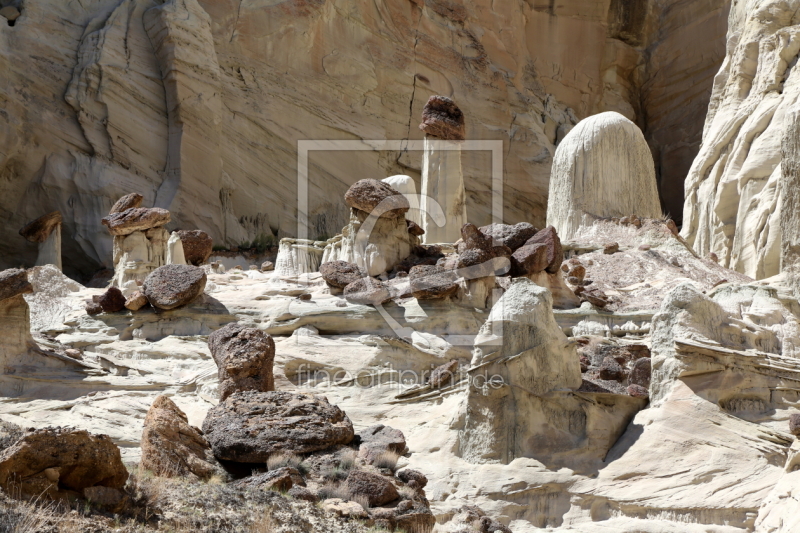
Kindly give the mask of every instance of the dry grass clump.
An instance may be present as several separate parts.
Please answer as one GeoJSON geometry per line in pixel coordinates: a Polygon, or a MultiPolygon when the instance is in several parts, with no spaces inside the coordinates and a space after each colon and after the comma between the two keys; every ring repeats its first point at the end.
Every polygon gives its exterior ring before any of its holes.
{"type": "Polygon", "coordinates": [[[320,486],[317,492],[318,497],[322,502],[322,500],[338,498],[347,501],[351,499],[350,491],[342,484],[329,482],[320,486]]]}
{"type": "Polygon", "coordinates": [[[305,464],[303,458],[296,454],[288,452],[280,452],[270,455],[267,461],[267,468],[269,471],[285,467],[291,467],[296,469],[303,475],[307,474],[309,469],[305,464]]]}
{"type": "Polygon", "coordinates": [[[357,454],[356,450],[349,448],[344,448],[338,455],[339,464],[339,468],[344,471],[350,471],[356,466],[357,454]]]}
{"type": "Polygon", "coordinates": [[[391,451],[385,451],[378,455],[376,459],[371,463],[376,467],[382,469],[388,469],[392,471],[396,470],[398,461],[400,456],[397,452],[391,451]]]}
{"type": "Polygon", "coordinates": [[[354,502],[359,504],[363,508],[367,511],[370,507],[369,499],[364,495],[351,495],[349,499],[354,502]]]}

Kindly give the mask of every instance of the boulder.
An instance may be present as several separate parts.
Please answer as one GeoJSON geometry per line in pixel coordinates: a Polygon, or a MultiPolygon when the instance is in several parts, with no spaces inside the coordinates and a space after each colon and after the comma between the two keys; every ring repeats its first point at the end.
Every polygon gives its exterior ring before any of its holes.
{"type": "Polygon", "coordinates": [[[458,291],[457,279],[457,275],[453,272],[436,265],[418,265],[411,268],[409,272],[409,280],[411,287],[412,295],[418,299],[436,299],[443,298],[454,295],[458,291]]]}
{"type": "Polygon", "coordinates": [[[489,225],[480,227],[480,232],[493,239],[494,244],[508,246],[512,252],[524,245],[529,239],[535,235],[538,231],[533,225],[526,222],[521,222],[513,225],[494,223],[489,225]]]}
{"type": "Polygon", "coordinates": [[[103,312],[110,313],[120,312],[125,309],[126,299],[118,287],[110,287],[100,297],[98,301],[103,312]]]}
{"type": "Polygon", "coordinates": [[[261,271],[263,272],[267,272],[272,271],[275,269],[274,264],[270,261],[264,261],[261,266],[261,271]]]}
{"type": "Polygon", "coordinates": [[[548,258],[548,246],[544,243],[536,243],[532,244],[526,244],[519,248],[511,255],[510,262],[510,276],[515,277],[526,276],[544,271],[549,266],[550,262],[548,258]]]}
{"type": "Polygon", "coordinates": [[[207,279],[204,269],[189,265],[166,265],[158,268],[148,275],[143,284],[142,289],[150,304],[160,309],[168,310],[176,308],[189,303],[203,293],[207,279]]]}
{"type": "Polygon", "coordinates": [[[284,451],[300,454],[322,450],[340,444],[349,444],[354,438],[353,425],[343,411],[328,402],[324,397],[284,392],[258,392],[249,391],[234,393],[209,411],[203,424],[204,433],[218,459],[248,463],[265,463],[271,454],[284,451]]]}
{"type": "Polygon", "coordinates": [[[132,311],[137,311],[149,303],[147,299],[143,292],[136,290],[125,300],[124,307],[132,311]]]}
{"type": "Polygon", "coordinates": [[[145,231],[154,228],[160,227],[170,222],[170,215],[169,211],[159,208],[129,208],[128,210],[110,214],[101,220],[102,224],[106,226],[110,234],[116,236],[121,236],[128,235],[136,231],[145,231]]]}
{"type": "Polygon", "coordinates": [[[120,213],[129,209],[142,207],[143,195],[136,193],[131,193],[120,197],[112,207],[108,214],[120,213]]]}
{"type": "Polygon", "coordinates": [[[162,395],[156,398],[146,415],[141,440],[141,466],[159,477],[186,477],[207,480],[218,471],[210,446],[199,430],[189,425],[187,416],[169,397],[162,395]]]}
{"type": "Polygon", "coordinates": [[[350,471],[345,483],[348,490],[352,498],[362,497],[366,499],[370,507],[374,507],[383,505],[398,499],[399,495],[394,485],[384,476],[361,470],[354,469],[350,471]]]}
{"type": "Polygon", "coordinates": [[[465,119],[462,112],[452,99],[445,96],[433,95],[429,99],[423,109],[422,116],[422,121],[418,128],[426,134],[444,140],[460,141],[465,139],[465,119]]]}
{"type": "Polygon", "coordinates": [[[567,279],[571,281],[571,283],[573,279],[576,282],[572,284],[581,284],[585,278],[586,272],[586,268],[581,264],[569,264],[568,269],[566,275],[567,279]]]}
{"type": "Polygon", "coordinates": [[[234,483],[234,485],[259,489],[286,492],[295,487],[305,487],[305,482],[301,474],[296,468],[290,467],[282,467],[267,472],[254,475],[240,480],[234,483]]]}
{"type": "Polygon", "coordinates": [[[292,498],[299,500],[307,501],[312,503],[316,503],[320,500],[315,494],[305,487],[303,486],[293,485],[288,491],[288,495],[292,498]]]}
{"type": "Polygon", "coordinates": [[[610,255],[618,252],[619,250],[619,244],[615,242],[611,242],[609,243],[605,243],[603,246],[603,253],[607,255],[610,255]]]}
{"type": "Polygon", "coordinates": [[[199,266],[205,263],[211,254],[213,249],[213,240],[205,231],[197,230],[179,230],[176,232],[181,241],[183,247],[184,257],[187,263],[192,265],[199,266]]]}
{"type": "Polygon", "coordinates": [[[325,281],[329,286],[343,289],[348,285],[366,276],[366,272],[359,268],[356,264],[345,261],[338,260],[324,263],[320,266],[319,271],[325,281]]]}
{"type": "Polygon", "coordinates": [[[43,243],[47,240],[53,230],[57,227],[62,224],[62,214],[58,211],[53,211],[38,218],[28,224],[19,231],[20,235],[30,242],[43,243]]]}
{"type": "Polygon", "coordinates": [[[345,194],[344,198],[347,205],[352,208],[371,214],[379,204],[382,204],[380,217],[387,218],[393,218],[404,217],[410,206],[406,197],[386,183],[372,179],[363,179],[352,185],[345,194]]]}
{"type": "Polygon", "coordinates": [[[648,389],[642,386],[635,384],[630,384],[626,389],[627,393],[631,396],[637,398],[649,398],[649,393],[648,389]]]}
{"type": "Polygon", "coordinates": [[[367,305],[378,305],[390,299],[391,295],[389,289],[385,283],[372,277],[364,277],[347,285],[344,289],[344,296],[346,300],[352,303],[367,305]]]}
{"type": "MultiPolygon", "coordinates": [[[[593,305],[599,308],[603,308],[607,306],[610,302],[606,294],[602,290],[598,289],[592,289],[590,290],[582,290],[579,294],[581,301],[587,301],[593,305]]],[[[577,289],[576,290],[576,294],[578,294],[577,289]]],[[[579,287],[582,289],[584,287],[579,287]]]]}
{"type": "Polygon", "coordinates": [[[321,502],[321,508],[327,512],[343,518],[364,519],[370,518],[367,512],[359,503],[352,501],[346,501],[339,498],[330,498],[321,502]]]}
{"type": "Polygon", "coordinates": [[[557,273],[563,261],[563,251],[560,239],[554,227],[550,225],[544,229],[539,231],[524,244],[528,245],[542,243],[547,246],[547,253],[546,251],[548,266],[544,269],[549,273],[553,274],[557,273]]]}
{"type": "Polygon", "coordinates": [[[273,364],[275,353],[275,345],[271,336],[256,328],[248,327],[235,323],[231,323],[211,333],[208,338],[208,345],[218,370],[220,400],[224,400],[234,392],[245,391],[265,392],[274,390],[273,364]]]}
{"type": "Polygon", "coordinates": [[[407,484],[414,482],[417,486],[414,488],[421,489],[427,485],[428,481],[427,477],[422,473],[416,470],[410,469],[404,469],[397,472],[396,477],[402,481],[407,484]]]}
{"type": "Polygon", "coordinates": [[[27,432],[12,445],[0,453],[0,487],[10,493],[37,497],[46,492],[51,496],[57,496],[59,491],[68,490],[80,492],[89,487],[100,486],[121,490],[127,481],[128,473],[122,462],[120,451],[107,435],[92,435],[86,431],[67,428],[47,428],[27,432]]]}
{"type": "Polygon", "coordinates": [[[26,270],[15,268],[0,271],[0,300],[4,300],[21,294],[32,293],[34,289],[28,280],[26,270]]]}
{"type": "Polygon", "coordinates": [[[0,8],[0,15],[6,19],[10,22],[14,22],[22,14],[17,7],[12,5],[7,5],[7,6],[0,8]]]}
{"type": "Polygon", "coordinates": [[[459,365],[458,361],[454,359],[434,369],[432,372],[428,382],[431,388],[440,388],[446,385],[452,381],[458,369],[459,365]]]}
{"type": "Polygon", "coordinates": [[[415,222],[410,220],[406,220],[407,227],[408,233],[414,236],[420,236],[424,235],[425,231],[415,222]]]}
{"type": "Polygon", "coordinates": [[[368,464],[372,464],[380,455],[388,452],[392,452],[401,455],[405,453],[406,449],[406,441],[402,431],[380,424],[370,427],[359,433],[360,441],[358,456],[364,459],[368,464]]]}
{"type": "Polygon", "coordinates": [[[608,356],[604,358],[600,366],[599,372],[599,376],[601,379],[608,380],[620,381],[626,376],[622,367],[613,357],[608,356]]]}
{"type": "Polygon", "coordinates": [[[636,360],[634,363],[629,376],[628,383],[632,385],[638,385],[648,389],[650,385],[651,377],[651,359],[646,357],[636,360]]]}
{"type": "Polygon", "coordinates": [[[85,310],[87,314],[92,316],[97,315],[103,312],[103,310],[99,302],[92,301],[86,302],[85,306],[85,310]]]}
{"type": "Polygon", "coordinates": [[[462,246],[459,246],[459,252],[472,249],[491,250],[494,245],[491,237],[483,234],[478,227],[468,222],[461,227],[462,246]]]}
{"type": "Polygon", "coordinates": [[[789,421],[789,430],[791,434],[797,437],[800,437],[800,414],[791,414],[789,421]]]}

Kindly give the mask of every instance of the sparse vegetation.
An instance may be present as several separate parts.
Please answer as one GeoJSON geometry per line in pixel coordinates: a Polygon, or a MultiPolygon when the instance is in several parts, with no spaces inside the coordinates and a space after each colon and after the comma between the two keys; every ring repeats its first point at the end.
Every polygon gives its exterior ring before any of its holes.
{"type": "Polygon", "coordinates": [[[391,451],[387,451],[382,453],[374,460],[373,465],[378,468],[383,469],[388,469],[392,471],[396,470],[398,461],[400,456],[397,452],[391,451]]]}

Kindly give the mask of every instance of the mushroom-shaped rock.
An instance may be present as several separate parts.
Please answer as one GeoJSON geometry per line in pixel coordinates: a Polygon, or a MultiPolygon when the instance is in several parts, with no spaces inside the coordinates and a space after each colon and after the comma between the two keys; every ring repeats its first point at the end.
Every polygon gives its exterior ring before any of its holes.
{"type": "Polygon", "coordinates": [[[53,230],[62,224],[62,214],[58,211],[53,211],[38,218],[28,224],[19,231],[20,235],[30,242],[41,243],[45,242],[50,236],[53,230]]]}
{"type": "Polygon", "coordinates": [[[616,112],[605,112],[584,119],[566,135],[557,148],[554,156],[550,181],[547,212],[547,223],[555,227],[562,239],[572,239],[581,226],[589,226],[598,218],[614,217],[621,218],[632,214],[648,218],[660,218],[661,212],[653,161],[650,149],[642,133],[634,123],[616,112]]]}
{"type": "Polygon", "coordinates": [[[0,300],[4,300],[22,294],[33,292],[33,288],[28,280],[26,271],[21,269],[13,268],[0,272],[0,300]]]}
{"type": "Polygon", "coordinates": [[[143,231],[162,226],[170,222],[170,212],[161,208],[131,208],[124,211],[110,214],[102,219],[102,224],[108,227],[109,234],[116,236],[128,235],[136,231],[143,231]]]}
{"type": "Polygon", "coordinates": [[[137,208],[141,207],[143,199],[143,195],[136,193],[130,193],[118,199],[109,212],[109,214],[121,213],[122,212],[132,208],[137,208]]]}
{"type": "Polygon", "coordinates": [[[187,416],[168,396],[160,395],[154,401],[145,418],[141,441],[141,466],[158,476],[169,477],[185,477],[207,479],[216,473],[218,469],[209,444],[197,428],[189,425],[187,416]]]}
{"type": "Polygon", "coordinates": [[[85,431],[66,428],[48,428],[28,432],[0,454],[0,487],[9,492],[17,491],[23,495],[38,496],[44,493],[52,494],[61,490],[83,491],[86,487],[103,486],[119,490],[123,488],[128,478],[128,473],[123,464],[119,448],[105,435],[93,435],[85,431]]]}
{"type": "Polygon", "coordinates": [[[465,136],[465,119],[462,112],[452,99],[444,96],[436,95],[432,95],[422,110],[422,121],[418,128],[429,135],[445,140],[464,140],[465,136]]]}
{"type": "Polygon", "coordinates": [[[483,226],[479,228],[483,234],[493,239],[495,245],[504,245],[509,247],[512,252],[524,245],[529,239],[535,235],[538,231],[532,224],[525,222],[521,222],[513,225],[494,223],[487,226],[483,226]]]}
{"type": "Polygon", "coordinates": [[[400,430],[379,424],[370,427],[359,433],[361,443],[359,449],[358,456],[364,459],[367,463],[371,464],[383,454],[388,453],[395,453],[401,456],[406,450],[406,441],[404,435],[400,430]]]}
{"type": "Polygon", "coordinates": [[[161,309],[168,310],[176,308],[189,303],[203,293],[207,278],[204,269],[189,265],[166,265],[158,268],[148,275],[143,284],[142,290],[152,306],[161,309]]]}
{"type": "Polygon", "coordinates": [[[526,245],[541,243],[548,245],[546,254],[548,263],[545,269],[548,273],[555,274],[560,268],[563,261],[563,250],[559,236],[556,230],[553,226],[549,226],[538,232],[526,242],[526,245]]]}
{"type": "Polygon", "coordinates": [[[386,183],[372,179],[362,179],[351,186],[345,194],[344,198],[347,205],[352,208],[386,218],[395,218],[402,217],[409,210],[409,202],[403,195],[386,183]],[[379,211],[375,210],[380,205],[379,211]]]}
{"type": "Polygon", "coordinates": [[[345,261],[337,260],[321,264],[319,271],[326,283],[332,287],[344,289],[348,285],[366,276],[366,272],[362,271],[356,264],[345,261]]]}
{"type": "Polygon", "coordinates": [[[182,243],[185,260],[188,264],[199,266],[205,263],[212,252],[213,248],[213,240],[206,232],[199,230],[179,230],[176,232],[182,243]]]}
{"type": "Polygon", "coordinates": [[[398,499],[399,495],[394,485],[386,478],[377,474],[360,470],[354,469],[350,471],[345,483],[347,489],[352,497],[361,497],[366,498],[370,507],[374,507],[383,505],[398,499]]]}
{"type": "Polygon", "coordinates": [[[439,266],[433,265],[418,265],[411,268],[408,276],[412,294],[416,299],[436,299],[443,298],[456,294],[458,287],[457,282],[457,276],[453,271],[449,271],[439,266]]]}
{"type": "Polygon", "coordinates": [[[248,327],[235,323],[231,323],[209,335],[208,342],[210,350],[218,369],[220,400],[224,400],[233,393],[241,391],[250,391],[265,392],[274,390],[273,364],[275,353],[275,346],[271,336],[256,328],[248,327]]]}
{"type": "Polygon", "coordinates": [[[328,402],[324,397],[307,394],[295,394],[287,392],[256,392],[249,391],[234,393],[209,411],[203,424],[204,433],[218,459],[248,463],[265,463],[271,454],[284,451],[300,454],[322,450],[340,444],[349,444],[354,436],[352,423],[342,410],[328,402]]]}

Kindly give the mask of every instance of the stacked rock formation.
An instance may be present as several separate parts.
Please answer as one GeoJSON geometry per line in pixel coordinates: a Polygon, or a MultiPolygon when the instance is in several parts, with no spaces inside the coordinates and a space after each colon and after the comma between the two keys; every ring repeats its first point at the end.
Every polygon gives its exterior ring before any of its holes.
{"type": "Polygon", "coordinates": [[[422,168],[421,203],[420,209],[425,243],[452,243],[458,240],[461,227],[467,222],[466,207],[466,194],[461,164],[461,148],[459,142],[465,140],[465,122],[463,113],[449,97],[435,95],[430,97],[423,110],[421,123],[419,127],[425,134],[422,168]],[[438,226],[429,215],[434,212],[431,202],[435,202],[444,214],[444,225],[438,226]]]}
{"type": "Polygon", "coordinates": [[[182,248],[179,253],[176,249],[181,246],[180,241],[176,236],[173,240],[163,226],[170,222],[170,212],[160,208],[141,208],[142,196],[136,193],[132,193],[119,199],[112,208],[108,216],[102,219],[102,223],[114,237],[113,254],[114,273],[112,284],[123,289],[128,295],[136,289],[129,289],[130,282],[143,282],[152,271],[172,261],[183,261],[182,248]]]}
{"type": "Polygon", "coordinates": [[[61,236],[62,216],[59,211],[55,211],[42,216],[28,224],[19,231],[20,235],[30,242],[34,242],[38,244],[38,254],[35,266],[51,264],[62,270],[61,245],[61,236]]]}
{"type": "Polygon", "coordinates": [[[342,231],[342,235],[326,247],[322,260],[323,264],[333,261],[344,261],[357,265],[371,276],[375,276],[391,270],[400,262],[410,255],[413,249],[419,242],[419,238],[407,222],[405,216],[410,206],[409,201],[405,196],[385,182],[371,179],[363,179],[350,186],[344,197],[345,202],[351,210],[350,222],[342,231]]]}
{"type": "Polygon", "coordinates": [[[547,223],[553,226],[562,239],[569,240],[583,227],[590,227],[595,220],[615,217],[619,218],[633,214],[643,217],[658,218],[661,214],[654,164],[650,150],[642,133],[634,123],[616,112],[605,112],[584,119],[566,135],[556,150],[553,161],[547,208],[547,223]]]}
{"type": "Polygon", "coordinates": [[[19,269],[8,269],[0,273],[0,335],[3,340],[0,344],[0,368],[5,368],[16,358],[26,353],[32,341],[30,331],[30,312],[29,307],[22,295],[33,292],[33,288],[28,280],[26,271],[19,269]]]}

